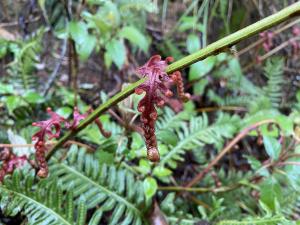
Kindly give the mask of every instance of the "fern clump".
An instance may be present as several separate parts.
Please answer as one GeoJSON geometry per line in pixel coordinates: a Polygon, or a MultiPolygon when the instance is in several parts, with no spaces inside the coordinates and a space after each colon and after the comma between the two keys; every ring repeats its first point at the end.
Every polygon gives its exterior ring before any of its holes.
{"type": "Polygon", "coordinates": [[[85,202],[81,200],[76,204],[79,206],[75,206],[72,190],[64,191],[57,180],[49,181],[50,180],[36,181],[36,180],[33,172],[23,173],[17,170],[16,170],[11,178],[7,177],[4,182],[0,187],[1,192],[0,197],[0,206],[5,215],[14,216],[19,213],[27,217],[28,224],[40,224],[63,225],[74,225],[72,224],[84,225],[86,218],[86,209],[85,202]]]}
{"type": "Polygon", "coordinates": [[[144,216],[144,211],[147,207],[147,203],[143,191],[140,187],[142,186],[142,182],[136,179],[133,174],[123,169],[119,169],[113,165],[109,166],[105,164],[99,165],[99,161],[94,156],[87,154],[84,149],[79,149],[74,145],[70,150],[66,159],[61,162],[54,159],[50,166],[50,179],[53,178],[58,180],[62,185],[62,190],[67,190],[71,188],[74,192],[74,197],[78,202],[81,198],[85,199],[85,204],[88,209],[98,208],[91,219],[90,224],[99,224],[100,221],[110,215],[109,218],[108,224],[143,224],[144,216]]]}
{"type": "Polygon", "coordinates": [[[219,148],[223,145],[225,138],[230,138],[236,131],[239,126],[239,117],[235,116],[230,116],[226,114],[220,114],[215,123],[209,124],[208,118],[206,114],[203,114],[202,116],[191,118],[188,124],[183,122],[179,128],[175,130],[179,140],[174,147],[170,148],[170,151],[163,155],[159,165],[166,165],[172,168],[176,168],[177,162],[184,160],[183,156],[186,151],[192,150],[198,148],[201,152],[201,148],[205,145],[211,144],[219,148]]]}
{"type": "Polygon", "coordinates": [[[282,100],[283,90],[283,85],[285,84],[283,76],[283,73],[284,59],[279,57],[277,57],[269,60],[268,59],[264,68],[265,75],[268,79],[267,85],[263,87],[263,90],[264,94],[269,100],[274,108],[279,108],[281,104],[282,100]]]}

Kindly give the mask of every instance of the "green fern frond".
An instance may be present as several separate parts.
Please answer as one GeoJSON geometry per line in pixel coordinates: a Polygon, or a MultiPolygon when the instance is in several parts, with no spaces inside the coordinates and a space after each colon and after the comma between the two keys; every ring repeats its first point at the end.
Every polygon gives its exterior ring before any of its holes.
{"type": "Polygon", "coordinates": [[[191,115],[186,111],[182,111],[182,112],[176,114],[175,112],[170,109],[171,108],[166,107],[163,114],[159,119],[156,124],[158,132],[162,130],[172,130],[180,128],[181,125],[183,121],[189,119],[191,115]]]}
{"type": "Polygon", "coordinates": [[[255,218],[242,221],[231,220],[227,220],[221,221],[216,225],[277,225],[282,224],[280,223],[286,224],[287,220],[282,216],[272,216],[274,217],[266,218],[255,218]]]}
{"type": "Polygon", "coordinates": [[[267,84],[263,89],[265,95],[269,98],[271,103],[274,108],[278,108],[279,107],[282,100],[282,88],[284,84],[283,71],[284,62],[283,58],[277,57],[276,58],[272,58],[266,62],[266,64],[264,68],[265,74],[265,75],[268,79],[268,83],[267,84]]]}
{"type": "Polygon", "coordinates": [[[177,217],[173,216],[169,216],[171,217],[167,217],[167,219],[170,225],[179,225],[177,224],[184,225],[193,225],[198,223],[199,222],[199,218],[192,219],[182,218],[177,217]]]}
{"type": "Polygon", "coordinates": [[[180,130],[176,132],[179,139],[179,141],[176,146],[172,147],[168,153],[161,158],[160,164],[169,166],[174,169],[178,163],[175,162],[183,160],[182,155],[187,151],[197,148],[202,147],[207,144],[213,144],[218,147],[221,147],[225,138],[230,138],[235,133],[239,123],[239,119],[237,115],[232,117],[226,114],[220,114],[220,115],[215,123],[209,126],[208,118],[205,113],[203,116],[197,117],[191,119],[188,126],[186,124],[182,124],[180,130]]]}
{"type": "Polygon", "coordinates": [[[119,4],[120,10],[123,11],[129,10],[131,9],[140,10],[144,10],[151,13],[151,12],[155,12],[157,10],[157,6],[151,1],[147,0],[121,0],[119,4]]]}
{"type": "Polygon", "coordinates": [[[68,191],[68,195],[63,195],[63,191],[54,179],[51,183],[48,179],[41,181],[35,185],[34,173],[24,174],[17,170],[10,178],[6,178],[4,184],[0,186],[0,205],[1,209],[6,215],[13,216],[20,212],[26,216],[28,220],[28,224],[33,224],[37,225],[41,224],[54,225],[72,225],[76,224],[81,225],[85,224],[86,216],[86,209],[84,208],[85,204],[83,201],[79,201],[77,211],[73,210],[75,209],[72,195],[72,191],[68,191]]]}
{"type": "Polygon", "coordinates": [[[16,45],[13,50],[14,56],[14,61],[10,63],[8,69],[8,73],[12,76],[13,84],[18,91],[22,93],[22,92],[30,90],[36,90],[37,84],[37,77],[33,75],[36,68],[36,63],[39,63],[38,54],[41,52],[42,48],[41,44],[44,31],[42,29],[35,35],[25,42],[15,42],[16,45]]]}
{"type": "Polygon", "coordinates": [[[76,199],[85,198],[87,209],[91,209],[100,206],[94,214],[89,224],[93,225],[98,225],[105,214],[105,218],[110,218],[108,224],[132,224],[137,225],[142,224],[143,218],[143,212],[146,208],[145,199],[141,181],[135,179],[132,174],[125,170],[118,169],[114,166],[100,165],[98,161],[91,154],[86,154],[83,149],[79,149],[73,145],[68,154],[68,157],[62,162],[54,161],[50,167],[51,174],[50,176],[58,179],[62,184],[63,190],[66,190],[70,188],[74,189],[74,198],[76,199]]]}

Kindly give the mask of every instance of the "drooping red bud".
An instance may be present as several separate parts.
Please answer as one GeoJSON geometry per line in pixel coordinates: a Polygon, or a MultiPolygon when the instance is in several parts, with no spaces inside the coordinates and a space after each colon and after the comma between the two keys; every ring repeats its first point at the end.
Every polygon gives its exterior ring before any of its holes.
{"type": "Polygon", "coordinates": [[[150,161],[155,162],[159,161],[159,153],[157,147],[157,143],[155,133],[155,122],[157,119],[157,112],[155,106],[162,107],[165,102],[160,95],[164,95],[167,97],[173,96],[173,92],[165,85],[165,82],[171,82],[171,81],[177,85],[178,94],[182,100],[189,100],[189,95],[184,93],[183,84],[180,72],[175,72],[170,78],[166,72],[165,72],[169,62],[173,61],[173,57],[168,57],[164,60],[161,59],[161,56],[155,55],[150,58],[144,65],[136,70],[140,76],[149,78],[145,82],[135,89],[135,94],[142,94],[142,92],[145,92],[145,96],[141,100],[138,105],[138,111],[141,112],[141,116],[142,128],[144,132],[145,141],[147,149],[147,156],[150,161]]]}

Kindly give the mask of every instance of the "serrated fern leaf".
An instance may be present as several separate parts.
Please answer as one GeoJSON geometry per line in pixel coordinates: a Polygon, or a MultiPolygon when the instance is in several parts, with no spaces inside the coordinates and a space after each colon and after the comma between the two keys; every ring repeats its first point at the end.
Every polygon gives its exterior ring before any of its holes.
{"type": "Polygon", "coordinates": [[[173,130],[179,128],[184,120],[189,119],[190,116],[189,116],[188,112],[184,111],[183,111],[179,113],[175,114],[175,112],[170,109],[171,108],[166,107],[163,114],[159,119],[156,124],[158,132],[161,130],[173,130]]]}
{"type": "Polygon", "coordinates": [[[73,146],[69,152],[67,159],[62,162],[55,162],[50,166],[51,176],[57,178],[62,184],[63,189],[74,188],[74,198],[76,199],[85,198],[87,209],[91,209],[100,206],[94,214],[89,224],[92,225],[98,225],[105,214],[105,219],[110,218],[108,225],[109,224],[133,224],[137,225],[142,224],[143,218],[143,210],[146,205],[141,181],[136,180],[130,172],[124,170],[118,169],[114,166],[100,165],[98,161],[91,154],[86,154],[84,150],[73,146]]]}
{"type": "Polygon", "coordinates": [[[85,217],[86,211],[83,207],[85,202],[80,201],[78,209],[75,213],[74,208],[73,198],[65,198],[61,188],[55,181],[51,182],[48,180],[44,180],[35,185],[34,182],[34,173],[23,175],[20,171],[16,170],[12,177],[5,179],[4,184],[0,186],[0,203],[1,209],[6,215],[13,216],[20,212],[26,216],[28,220],[28,224],[33,224],[38,225],[42,224],[53,225],[71,225],[76,224],[84,225],[86,219],[85,217]],[[74,221],[74,215],[77,214],[77,219],[74,221]],[[73,216],[68,216],[69,214],[73,216]]]}
{"type": "Polygon", "coordinates": [[[17,90],[21,93],[28,90],[35,90],[37,86],[37,77],[33,75],[36,68],[36,63],[40,62],[39,61],[38,56],[42,49],[41,45],[44,30],[40,30],[38,33],[25,42],[15,42],[16,45],[13,50],[14,56],[14,61],[10,63],[8,69],[8,73],[12,76],[13,84],[17,90]]]}
{"type": "Polygon", "coordinates": [[[268,83],[267,84],[263,89],[265,96],[267,96],[272,104],[273,108],[278,108],[281,102],[282,98],[282,88],[284,84],[283,72],[283,68],[284,64],[283,58],[272,58],[266,62],[266,66],[264,68],[265,74],[268,79],[268,83]]]}
{"type": "Polygon", "coordinates": [[[207,144],[213,144],[218,147],[222,146],[224,138],[230,138],[235,133],[239,123],[239,120],[237,116],[230,117],[230,116],[225,114],[221,114],[215,123],[211,125],[209,125],[208,119],[205,113],[203,116],[193,118],[189,121],[189,125],[185,124],[182,124],[181,129],[177,134],[179,141],[176,146],[170,149],[168,153],[162,157],[160,164],[163,165],[167,165],[172,168],[176,168],[176,161],[183,161],[182,155],[187,151],[200,147],[202,147],[207,144]]]}

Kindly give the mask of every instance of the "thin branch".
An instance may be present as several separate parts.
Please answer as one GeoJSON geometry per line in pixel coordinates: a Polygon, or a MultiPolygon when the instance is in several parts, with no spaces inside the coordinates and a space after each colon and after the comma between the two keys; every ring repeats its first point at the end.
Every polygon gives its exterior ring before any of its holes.
{"type": "MultiPolygon", "coordinates": [[[[294,37],[287,40],[271,50],[265,54],[259,57],[259,59],[261,62],[265,60],[271,56],[275,54],[279,51],[283,49],[289,45],[293,41],[299,41],[300,39],[300,37],[298,36],[296,37],[294,37]]],[[[253,66],[257,65],[257,62],[255,61],[251,63],[243,68],[243,71],[246,71],[253,66]]]]}
{"type": "Polygon", "coordinates": [[[184,186],[187,188],[191,187],[202,180],[206,175],[223,157],[224,156],[243,138],[250,132],[260,126],[265,124],[276,123],[274,120],[270,119],[266,120],[264,120],[256,123],[246,128],[239,133],[223,150],[206,166],[206,168],[199,173],[187,184],[184,186]]]}
{"type": "Polygon", "coordinates": [[[198,112],[212,112],[220,110],[225,111],[234,111],[247,112],[247,109],[245,107],[231,106],[218,106],[214,107],[205,107],[197,109],[198,112]]]}
{"type": "Polygon", "coordinates": [[[63,43],[62,48],[61,54],[57,63],[55,67],[46,84],[44,90],[42,94],[44,96],[46,96],[51,87],[55,80],[58,74],[58,72],[61,66],[66,53],[67,45],[67,39],[64,39],[63,43]]]}
{"type": "Polygon", "coordinates": [[[225,37],[192,54],[181,59],[169,65],[167,69],[167,73],[172,73],[178,70],[180,70],[198,61],[202,60],[208,56],[215,55],[228,49],[239,42],[250,37],[255,35],[288,19],[292,17],[300,15],[300,1],[293,4],[272,15],[265,18],[236,32],[225,37]]]}
{"type": "Polygon", "coordinates": [[[58,141],[51,150],[50,149],[46,157],[48,161],[59,147],[60,147],[72,137],[91,123],[97,118],[104,112],[114,105],[126,98],[133,93],[136,87],[143,83],[146,79],[142,79],[130,85],[125,89],[121,92],[120,92],[108,100],[108,101],[101,105],[96,109],[84,120],[80,123],[76,129],[73,129],[68,132],[61,138],[58,141]]]}
{"type": "Polygon", "coordinates": [[[176,186],[168,186],[164,187],[162,186],[158,187],[158,190],[165,191],[174,191],[178,192],[185,191],[190,192],[205,193],[209,192],[216,193],[220,193],[229,191],[234,190],[239,187],[243,185],[241,184],[235,184],[235,185],[223,187],[216,188],[212,188],[196,187],[197,188],[192,187],[176,186]]]}
{"type": "MultiPolygon", "coordinates": [[[[243,54],[248,52],[253,48],[257,46],[262,44],[265,40],[265,39],[261,38],[263,39],[260,39],[253,43],[243,49],[242,49],[239,51],[238,51],[237,55],[240,56],[243,54]]],[[[296,24],[300,23],[300,17],[299,19],[295,20],[280,28],[273,32],[274,35],[280,34],[280,33],[289,28],[295,25],[296,24]]]]}

